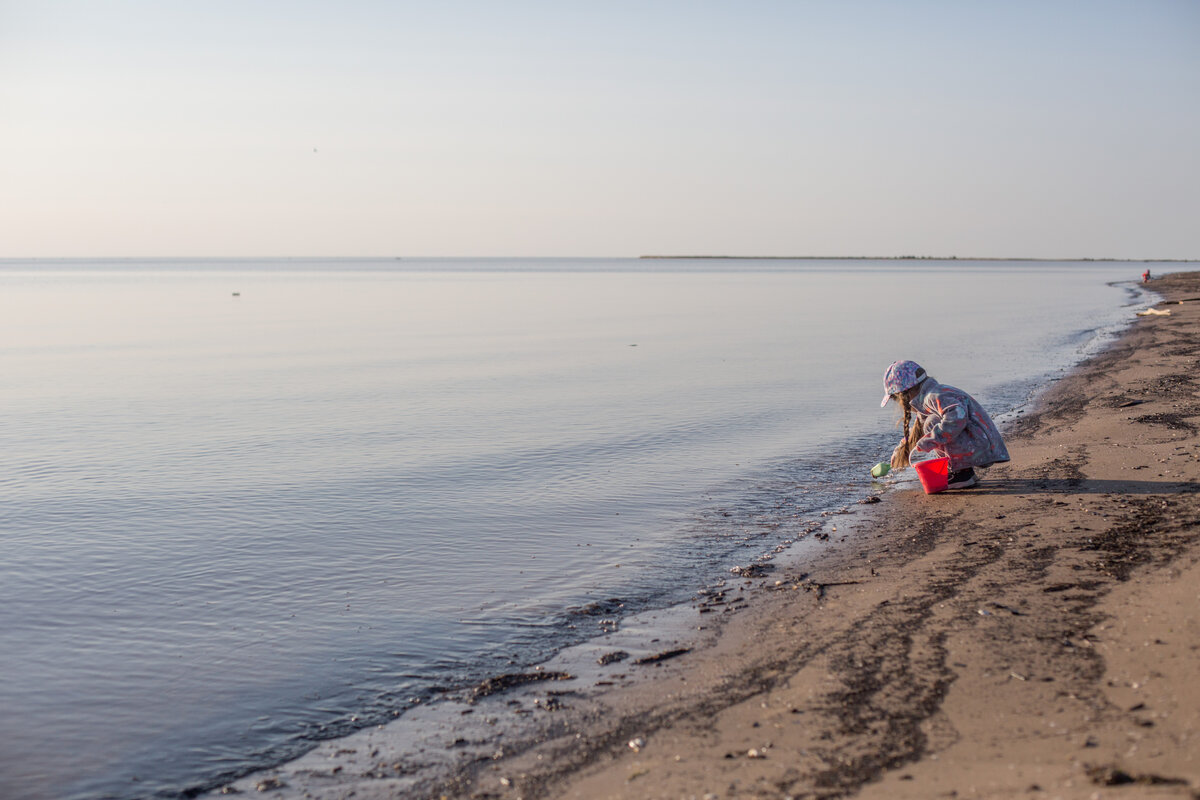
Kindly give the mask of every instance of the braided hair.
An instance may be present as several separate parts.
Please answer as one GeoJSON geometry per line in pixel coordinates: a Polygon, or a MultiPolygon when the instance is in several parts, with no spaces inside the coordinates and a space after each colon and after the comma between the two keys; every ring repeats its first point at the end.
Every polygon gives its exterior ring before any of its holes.
{"type": "MultiPolygon", "coordinates": [[[[915,444],[924,436],[922,423],[919,415],[913,424],[912,419],[912,404],[908,394],[910,390],[906,390],[892,395],[903,410],[903,418],[904,436],[899,453],[893,460],[892,468],[899,469],[910,466],[910,454],[915,444]]],[[[923,369],[917,375],[922,379],[915,385],[919,386],[924,380],[926,376],[923,369]]]]}

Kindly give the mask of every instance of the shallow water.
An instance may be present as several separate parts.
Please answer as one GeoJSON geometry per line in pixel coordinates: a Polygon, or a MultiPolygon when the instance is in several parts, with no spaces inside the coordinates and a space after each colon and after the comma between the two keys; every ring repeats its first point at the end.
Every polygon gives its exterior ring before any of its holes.
{"type": "Polygon", "coordinates": [[[0,796],[15,798],[172,797],[296,753],[318,739],[393,716],[436,689],[540,660],[557,648],[597,632],[595,619],[571,610],[614,597],[626,612],[676,600],[800,533],[812,515],[866,493],[866,468],[889,451],[895,417],[878,407],[882,369],[895,358],[915,358],[937,378],[969,390],[1000,418],[1131,317],[1143,265],[1114,263],[581,260],[0,262],[0,356],[5,414],[0,427],[0,546],[0,796]]]}

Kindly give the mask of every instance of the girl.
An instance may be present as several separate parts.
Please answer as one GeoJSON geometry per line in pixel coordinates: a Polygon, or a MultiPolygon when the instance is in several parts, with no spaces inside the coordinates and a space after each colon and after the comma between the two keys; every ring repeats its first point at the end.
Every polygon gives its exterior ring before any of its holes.
{"type": "Polygon", "coordinates": [[[913,361],[903,360],[892,363],[884,373],[885,394],[881,406],[894,399],[903,408],[905,437],[892,453],[891,468],[899,469],[909,465],[914,457],[938,451],[950,458],[949,488],[966,488],[976,485],[977,479],[974,470],[1010,460],[1002,437],[985,410],[970,395],[954,387],[938,383],[913,361]],[[915,415],[917,422],[910,428],[911,419],[915,415]]]}

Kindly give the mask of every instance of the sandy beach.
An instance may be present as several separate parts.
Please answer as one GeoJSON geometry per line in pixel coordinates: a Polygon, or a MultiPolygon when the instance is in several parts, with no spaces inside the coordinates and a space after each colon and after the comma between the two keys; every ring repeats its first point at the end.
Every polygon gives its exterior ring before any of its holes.
{"type": "Polygon", "coordinates": [[[737,574],[695,603],[563,654],[533,673],[498,678],[384,726],[325,744],[292,764],[241,779],[220,792],[265,791],[276,797],[353,798],[431,797],[466,798],[1090,798],[1200,798],[1200,273],[1180,273],[1153,280],[1167,313],[1139,317],[1119,341],[1044,392],[1034,409],[1005,431],[1013,461],[991,469],[977,488],[927,496],[913,483],[885,490],[868,483],[812,537],[766,571],[737,574]]]}

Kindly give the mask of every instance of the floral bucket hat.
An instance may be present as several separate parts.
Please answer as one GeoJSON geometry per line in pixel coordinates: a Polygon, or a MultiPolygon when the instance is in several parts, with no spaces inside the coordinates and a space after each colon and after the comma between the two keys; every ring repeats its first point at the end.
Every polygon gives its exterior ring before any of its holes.
{"type": "Polygon", "coordinates": [[[893,394],[899,393],[919,384],[926,376],[925,370],[916,362],[908,360],[900,360],[892,363],[886,370],[884,376],[884,386],[885,392],[881,403],[881,407],[885,406],[893,394]]]}

